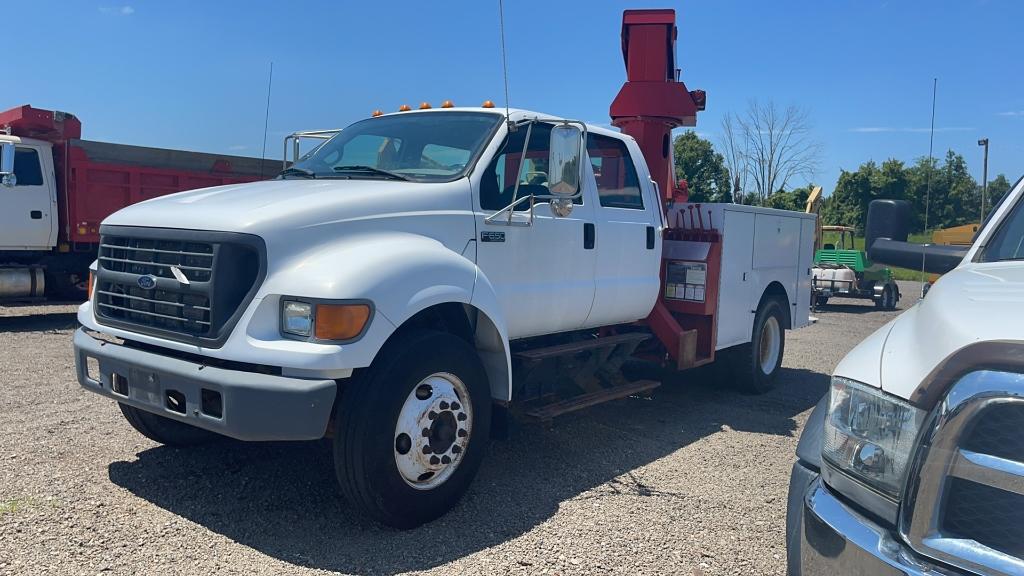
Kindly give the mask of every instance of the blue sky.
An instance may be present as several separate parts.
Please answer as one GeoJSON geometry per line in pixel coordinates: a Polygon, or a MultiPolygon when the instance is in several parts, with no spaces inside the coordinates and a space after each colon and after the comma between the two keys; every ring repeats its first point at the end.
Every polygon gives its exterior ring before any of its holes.
{"type": "MultiPolygon", "coordinates": [[[[81,117],[87,139],[258,156],[262,145],[268,64],[275,62],[267,156],[280,158],[282,137],[294,130],[345,126],[377,109],[451,99],[460,105],[476,105],[488,98],[503,103],[497,0],[429,2],[353,2],[349,1],[229,2],[1,0],[7,44],[0,109],[23,104],[72,112],[81,117]]],[[[722,114],[742,110],[752,98],[807,107],[825,152],[817,180],[830,192],[841,169],[855,169],[863,160],[893,157],[909,162],[927,153],[932,77],[939,79],[935,142],[937,156],[950,147],[964,154],[977,180],[981,177],[980,137],[990,137],[990,177],[1003,171],[1012,182],[1024,172],[1024,51],[1019,28],[1024,19],[1024,3],[1015,0],[691,2],[638,2],[506,0],[505,13],[512,105],[607,124],[608,106],[625,78],[618,38],[623,7],[674,7],[679,27],[678,61],[688,88],[708,91],[708,109],[699,116],[697,130],[717,143],[722,114]]]]}

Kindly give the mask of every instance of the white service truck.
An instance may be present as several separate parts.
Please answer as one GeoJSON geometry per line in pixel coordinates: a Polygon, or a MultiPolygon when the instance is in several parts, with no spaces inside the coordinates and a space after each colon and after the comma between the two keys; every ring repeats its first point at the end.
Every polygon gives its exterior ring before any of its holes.
{"type": "MultiPolygon", "coordinates": [[[[407,528],[440,516],[460,497],[479,468],[494,421],[516,408],[540,419],[651,389],[659,382],[630,379],[621,368],[639,356],[682,370],[728,356],[736,378],[753,391],[765,391],[778,371],[784,350],[784,330],[808,323],[814,216],[745,206],[664,204],[659,191],[671,187],[671,154],[660,145],[671,129],[666,113],[624,115],[624,130],[655,125],[651,154],[628,134],[524,110],[499,111],[492,106],[378,113],[343,130],[270,181],[197,190],[142,202],[110,215],[101,225],[100,251],[74,343],[80,385],[117,401],[130,425],[157,442],[183,446],[223,435],[245,440],[313,440],[332,437],[338,483],[356,508],[384,523],[407,528]]],[[[630,41],[644,42],[646,32],[675,40],[672,11],[639,11],[646,30],[633,29],[630,41]]],[[[675,91],[682,87],[669,61],[662,83],[675,91]]]]}
{"type": "Polygon", "coordinates": [[[1024,575],[1024,268],[1024,178],[1005,195],[970,247],[906,244],[908,206],[892,201],[874,201],[869,209],[867,240],[872,260],[943,274],[923,299],[860,343],[836,366],[829,393],[813,411],[799,443],[790,486],[787,520],[788,574],[1024,575]]]}

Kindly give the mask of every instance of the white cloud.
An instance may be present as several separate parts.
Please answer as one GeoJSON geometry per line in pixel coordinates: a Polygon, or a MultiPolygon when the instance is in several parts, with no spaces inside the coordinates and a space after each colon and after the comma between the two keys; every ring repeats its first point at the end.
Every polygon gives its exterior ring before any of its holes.
{"type": "Polygon", "coordinates": [[[1012,111],[1000,112],[996,114],[999,116],[1005,116],[1009,117],[1024,116],[1024,109],[1019,111],[1012,111]]]}
{"type": "MultiPolygon", "coordinates": [[[[892,133],[896,132],[905,133],[926,133],[930,132],[930,128],[894,127],[857,127],[848,129],[849,132],[862,133],[892,133]]],[[[976,129],[972,127],[936,127],[934,132],[957,132],[972,131],[976,129]]]]}
{"type": "Polygon", "coordinates": [[[121,6],[99,6],[98,9],[101,13],[108,14],[118,14],[124,16],[129,16],[135,13],[134,7],[130,5],[123,5],[121,6]]]}

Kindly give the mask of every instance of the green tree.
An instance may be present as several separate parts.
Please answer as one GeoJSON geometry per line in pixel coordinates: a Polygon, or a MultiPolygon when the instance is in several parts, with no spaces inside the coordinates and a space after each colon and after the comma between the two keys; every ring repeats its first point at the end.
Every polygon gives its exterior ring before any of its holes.
{"type": "Polygon", "coordinates": [[[991,207],[996,206],[1001,199],[1010,189],[1012,185],[1008,180],[1004,174],[1000,174],[994,179],[989,181],[988,190],[988,194],[986,204],[987,208],[986,213],[990,211],[991,207]]]}
{"type": "Polygon", "coordinates": [[[809,185],[788,191],[780,190],[769,196],[764,202],[764,206],[780,209],[798,211],[802,212],[806,209],[806,205],[809,195],[815,184],[807,184],[809,185]]]}
{"type": "Polygon", "coordinates": [[[686,179],[689,189],[691,202],[731,202],[731,190],[729,172],[725,165],[723,156],[715,151],[710,141],[700,138],[694,131],[688,130],[675,138],[673,145],[674,150],[675,172],[677,179],[686,179]]]}

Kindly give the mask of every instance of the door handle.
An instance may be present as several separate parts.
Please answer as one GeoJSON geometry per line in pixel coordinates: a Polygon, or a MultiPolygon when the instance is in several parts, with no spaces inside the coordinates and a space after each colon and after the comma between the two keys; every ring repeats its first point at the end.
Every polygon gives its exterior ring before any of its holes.
{"type": "Polygon", "coordinates": [[[655,247],[655,228],[652,226],[646,226],[646,248],[649,250],[653,250],[655,247]]]}
{"type": "Polygon", "coordinates": [[[38,210],[34,210],[30,212],[30,218],[33,219],[37,220],[42,219],[42,212],[38,210]]]}
{"type": "Polygon", "coordinates": [[[596,237],[596,229],[594,223],[584,223],[584,249],[594,249],[595,245],[596,237]]]}

